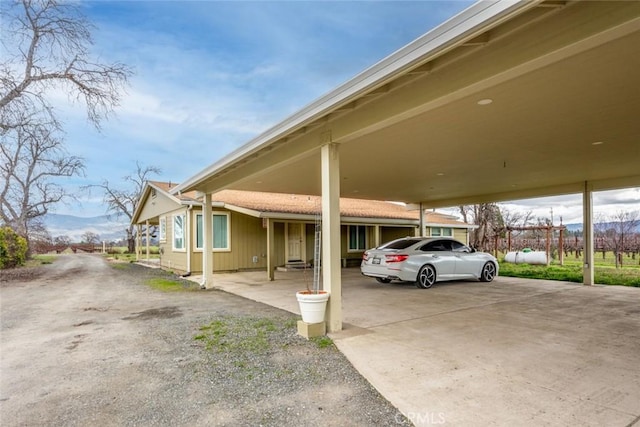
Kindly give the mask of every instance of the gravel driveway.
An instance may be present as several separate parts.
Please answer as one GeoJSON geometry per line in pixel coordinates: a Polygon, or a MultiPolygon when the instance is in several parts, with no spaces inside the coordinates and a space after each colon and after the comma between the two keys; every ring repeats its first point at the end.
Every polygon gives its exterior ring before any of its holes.
{"type": "Polygon", "coordinates": [[[296,315],[219,291],[200,291],[186,281],[182,292],[161,292],[144,284],[151,278],[172,277],[163,272],[131,264],[108,264],[100,255],[60,255],[55,262],[17,275],[0,271],[1,322],[0,397],[0,425],[5,426],[171,425],[250,426],[386,426],[409,425],[407,420],[363,379],[332,344],[304,340],[295,333],[296,315]]]}

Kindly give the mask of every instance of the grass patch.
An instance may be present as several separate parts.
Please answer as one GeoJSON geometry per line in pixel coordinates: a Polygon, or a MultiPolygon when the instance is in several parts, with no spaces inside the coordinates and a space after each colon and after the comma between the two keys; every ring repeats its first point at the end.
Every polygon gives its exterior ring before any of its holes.
{"type": "Polygon", "coordinates": [[[57,259],[57,255],[47,255],[42,254],[38,255],[35,255],[25,262],[25,267],[38,267],[36,266],[51,264],[57,259]]]}
{"type": "MultiPolygon", "coordinates": [[[[500,264],[500,275],[508,277],[516,277],[536,279],[555,280],[582,283],[583,277],[582,264],[576,263],[572,263],[562,266],[552,264],[548,266],[540,265],[519,264],[503,263],[500,264]]],[[[594,281],[598,284],[630,286],[635,287],[640,287],[640,269],[634,268],[622,268],[618,269],[610,267],[596,266],[594,269],[594,281]]]]}
{"type": "MultiPolygon", "coordinates": [[[[181,280],[169,278],[159,277],[154,278],[146,279],[145,284],[154,289],[164,292],[174,292],[191,291],[199,289],[196,284],[191,285],[181,280]]],[[[129,265],[128,263],[123,265],[129,265]]]]}
{"type": "Polygon", "coordinates": [[[127,262],[132,263],[136,261],[136,257],[135,253],[117,253],[115,254],[106,254],[104,255],[107,259],[111,259],[119,261],[127,262]]]}
{"type": "Polygon", "coordinates": [[[203,342],[206,349],[220,353],[236,353],[244,355],[267,352],[271,349],[268,338],[272,334],[276,333],[285,328],[285,323],[276,324],[273,320],[265,318],[239,317],[225,317],[215,320],[199,329],[202,332],[193,338],[203,342]]]}
{"type": "Polygon", "coordinates": [[[310,339],[313,342],[320,348],[325,348],[333,346],[333,343],[332,339],[327,336],[322,336],[318,337],[314,337],[310,339]]]}

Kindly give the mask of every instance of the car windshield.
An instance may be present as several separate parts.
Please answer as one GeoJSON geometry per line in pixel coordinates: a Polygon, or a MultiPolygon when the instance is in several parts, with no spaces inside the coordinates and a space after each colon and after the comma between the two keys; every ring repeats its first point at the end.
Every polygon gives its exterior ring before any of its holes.
{"type": "Polygon", "coordinates": [[[408,238],[406,239],[401,239],[389,242],[379,247],[378,249],[404,249],[417,243],[423,240],[421,239],[412,239],[408,238]]]}

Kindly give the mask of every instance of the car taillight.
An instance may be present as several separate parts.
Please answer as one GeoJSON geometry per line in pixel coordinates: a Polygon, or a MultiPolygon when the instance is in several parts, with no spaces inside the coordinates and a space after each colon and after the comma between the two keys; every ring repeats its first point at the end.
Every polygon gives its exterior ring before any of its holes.
{"type": "Polygon", "coordinates": [[[399,254],[395,255],[385,255],[385,261],[388,263],[392,263],[401,262],[405,261],[408,257],[408,255],[402,254],[399,254]]]}
{"type": "Polygon", "coordinates": [[[363,261],[367,261],[368,260],[368,256],[369,256],[368,252],[364,252],[362,256],[363,261]]]}

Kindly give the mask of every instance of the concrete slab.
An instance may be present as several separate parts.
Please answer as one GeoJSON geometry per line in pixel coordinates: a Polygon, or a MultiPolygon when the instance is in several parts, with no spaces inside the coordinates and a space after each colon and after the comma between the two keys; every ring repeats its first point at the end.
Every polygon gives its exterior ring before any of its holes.
{"type": "MultiPolygon", "coordinates": [[[[437,284],[429,290],[421,290],[410,284],[381,284],[360,275],[358,269],[343,269],[343,294],[344,330],[330,335],[338,347],[361,373],[389,400],[417,425],[521,425],[640,426],[640,289],[620,287],[589,287],[565,282],[541,281],[499,277],[493,283],[457,282],[437,284]]],[[[215,287],[299,314],[294,291],[304,289],[309,278],[305,272],[276,273],[276,280],[268,283],[265,272],[214,275],[215,287]]]]}

